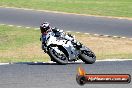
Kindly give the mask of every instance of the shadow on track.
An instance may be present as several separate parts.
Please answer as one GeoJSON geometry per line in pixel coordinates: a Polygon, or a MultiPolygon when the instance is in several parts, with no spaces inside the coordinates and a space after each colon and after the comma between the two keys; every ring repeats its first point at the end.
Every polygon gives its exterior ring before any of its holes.
{"type": "MultiPolygon", "coordinates": [[[[54,62],[48,63],[50,62],[17,62],[15,63],[11,63],[14,64],[21,64],[34,65],[60,65],[54,62]]],[[[70,62],[72,63],[68,63],[67,65],[74,64],[85,64],[82,62],[70,62]]]]}

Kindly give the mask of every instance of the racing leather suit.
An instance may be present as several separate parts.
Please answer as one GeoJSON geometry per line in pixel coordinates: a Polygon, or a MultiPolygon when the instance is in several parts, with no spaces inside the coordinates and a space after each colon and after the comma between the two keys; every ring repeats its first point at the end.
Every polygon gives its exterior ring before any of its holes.
{"type": "MultiPolygon", "coordinates": [[[[67,34],[62,31],[64,30],[61,30],[55,27],[56,28],[52,28],[51,27],[50,32],[53,31],[51,32],[55,33],[55,37],[60,37],[73,42],[74,44],[78,43],[74,40],[74,38],[71,34],[67,34]]],[[[40,38],[42,42],[42,50],[43,48],[44,52],[48,52],[45,50],[47,49],[45,41],[46,39],[45,35],[48,33],[44,33],[40,36],[42,37],[40,38]]]]}

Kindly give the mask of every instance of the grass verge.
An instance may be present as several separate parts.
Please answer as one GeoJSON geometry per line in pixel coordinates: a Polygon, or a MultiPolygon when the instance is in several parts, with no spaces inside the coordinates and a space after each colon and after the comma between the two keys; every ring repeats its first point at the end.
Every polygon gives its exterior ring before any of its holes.
{"type": "Polygon", "coordinates": [[[58,11],[74,13],[85,14],[97,15],[108,16],[126,17],[132,17],[132,10],[131,12],[132,6],[132,0],[27,0],[29,1],[25,0],[0,0],[0,5],[3,6],[10,6],[17,7],[22,8],[20,7],[29,8],[38,9],[47,10],[58,11]]]}
{"type": "MultiPolygon", "coordinates": [[[[46,53],[45,55],[41,49],[41,43],[39,40],[40,35],[40,31],[36,30],[33,30],[33,28],[29,29],[13,27],[5,26],[0,26],[0,62],[28,62],[41,61],[39,62],[45,61],[45,62],[50,60],[49,56],[46,53]]],[[[86,35],[82,33],[77,34],[75,33],[71,33],[76,36],[76,39],[83,43],[83,44],[87,46],[94,51],[97,57],[97,59],[111,59],[115,58],[122,59],[132,58],[132,41],[127,39],[112,38],[104,37],[98,37],[90,35],[86,35]]]]}

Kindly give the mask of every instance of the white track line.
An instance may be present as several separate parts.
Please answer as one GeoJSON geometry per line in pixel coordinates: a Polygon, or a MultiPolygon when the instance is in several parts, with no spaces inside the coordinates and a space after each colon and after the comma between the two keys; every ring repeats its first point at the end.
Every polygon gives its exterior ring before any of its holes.
{"type": "Polygon", "coordinates": [[[93,34],[96,36],[101,36],[98,34],[93,34]]]}
{"type": "Polygon", "coordinates": [[[76,32],[78,34],[81,32],[76,32]]]}
{"type": "Polygon", "coordinates": [[[104,37],[110,37],[110,35],[104,35],[104,37]]]}
{"type": "Polygon", "coordinates": [[[117,38],[119,36],[114,36],[112,37],[117,38]]]}
{"type": "Polygon", "coordinates": [[[13,27],[15,25],[8,25],[9,27],[13,27]]]}
{"type": "Polygon", "coordinates": [[[105,59],[103,60],[97,60],[96,62],[109,61],[125,61],[132,60],[132,59],[105,59]]]}
{"type": "Polygon", "coordinates": [[[120,37],[124,39],[127,37],[120,37]]]}
{"type": "Polygon", "coordinates": [[[72,32],[70,31],[65,31],[68,32],[72,32]]]}
{"type": "MultiPolygon", "coordinates": [[[[96,60],[95,64],[97,62],[101,62],[114,61],[125,61],[132,60],[132,59],[106,59],[102,60],[96,60]]],[[[84,62],[80,60],[77,60],[79,61],[75,61],[78,62],[84,62]]]]}
{"type": "MultiPolygon", "coordinates": [[[[128,39],[132,40],[132,38],[123,37],[117,36],[104,35],[96,34],[85,33],[83,34],[90,35],[99,36],[110,37],[117,38],[128,39]]],[[[5,26],[4,25],[11,27],[14,27],[12,26],[20,28],[21,27],[28,29],[33,28],[35,30],[39,30],[39,28],[28,27],[20,26],[9,24],[0,24],[1,25],[5,26]]],[[[74,32],[78,34],[82,32],[74,32]]],[[[73,32],[71,31],[65,31],[68,32],[73,32]]]]}
{"type": "Polygon", "coordinates": [[[9,63],[0,63],[0,65],[7,65],[11,63],[9,63]]]}
{"type": "MultiPolygon", "coordinates": [[[[102,60],[96,60],[95,64],[97,62],[101,62],[114,61],[132,61],[132,59],[106,59],[102,60]]],[[[31,62],[34,63],[55,63],[57,62],[50,61],[48,62],[31,62]]],[[[15,63],[0,63],[0,65],[6,65],[13,64],[15,63]]],[[[75,62],[75,63],[85,63],[83,61],[79,60],[75,62]]],[[[74,63],[74,62],[68,62],[70,63],[74,63]]]]}
{"type": "Polygon", "coordinates": [[[7,25],[5,24],[0,24],[1,25],[7,25]]]}
{"type": "Polygon", "coordinates": [[[24,27],[28,29],[32,27],[24,27]]]}
{"type": "Polygon", "coordinates": [[[85,33],[83,34],[89,35],[91,33],[85,33]]]}
{"type": "Polygon", "coordinates": [[[23,26],[15,26],[19,28],[23,26]]]}

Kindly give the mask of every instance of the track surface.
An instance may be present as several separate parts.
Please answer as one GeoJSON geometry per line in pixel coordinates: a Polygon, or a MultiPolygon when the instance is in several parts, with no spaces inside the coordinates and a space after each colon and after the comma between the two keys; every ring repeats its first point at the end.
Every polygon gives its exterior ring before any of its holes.
{"type": "Polygon", "coordinates": [[[121,36],[132,37],[132,21],[128,20],[124,20],[111,18],[98,17],[88,16],[84,16],[68,14],[62,14],[47,12],[34,11],[26,10],[16,9],[8,8],[4,8],[0,7],[0,23],[9,24],[25,26],[39,27],[40,23],[44,21],[43,20],[50,22],[50,23],[59,28],[64,30],[73,31],[78,32],[76,31],[83,32],[94,33],[101,34],[112,35],[121,36]]]}
{"type": "MultiPolygon", "coordinates": [[[[0,88],[107,88],[132,88],[132,83],[128,84],[87,84],[83,86],[81,86],[77,84],[75,79],[76,79],[77,68],[80,66],[80,64],[73,64],[63,65],[59,65],[52,63],[51,64],[47,63],[15,63],[17,64],[4,65],[0,65],[0,88]]],[[[97,62],[94,64],[85,64],[81,63],[81,65],[86,71],[89,75],[89,73],[93,73],[98,74],[96,73],[107,74],[112,73],[119,74],[123,73],[124,74],[128,74],[132,75],[132,61],[107,61],[103,62],[97,62]]]]}
{"type": "MultiPolygon", "coordinates": [[[[39,27],[39,24],[44,20],[48,21],[49,22],[55,26],[60,28],[61,29],[67,30],[93,33],[104,34],[120,36],[132,37],[132,21],[127,20],[113,19],[104,18],[88,16],[83,16],[67,14],[61,14],[46,12],[31,11],[5,8],[0,7],[0,23],[5,24],[9,24],[25,26],[39,27]]],[[[0,88],[80,88],[80,86],[76,83],[75,76],[76,78],[77,69],[80,64],[56,65],[58,64],[51,63],[53,64],[45,63],[36,63],[38,64],[32,63],[15,63],[17,64],[4,65],[0,65],[0,88]]],[[[119,73],[128,74],[132,75],[132,61],[107,61],[103,62],[95,62],[97,63],[91,65],[83,64],[81,63],[87,73],[115,73],[119,73]]],[[[94,84],[84,85],[83,88],[130,88],[132,87],[132,83],[128,84],[94,84]]]]}

